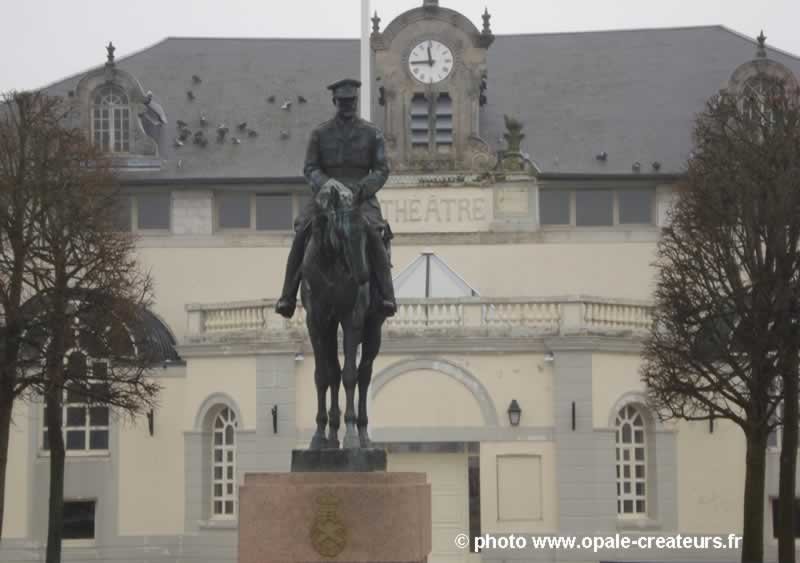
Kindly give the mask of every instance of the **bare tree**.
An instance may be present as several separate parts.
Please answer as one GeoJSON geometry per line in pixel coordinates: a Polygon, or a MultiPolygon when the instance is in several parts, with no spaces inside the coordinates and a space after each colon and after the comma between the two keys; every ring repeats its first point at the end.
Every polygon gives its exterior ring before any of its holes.
{"type": "Polygon", "coordinates": [[[81,396],[82,402],[114,407],[116,412],[136,415],[153,407],[159,387],[147,374],[158,359],[157,349],[149,340],[144,320],[146,307],[151,303],[151,276],[141,270],[135,257],[135,238],[114,228],[119,212],[119,196],[116,180],[107,160],[85,138],[82,131],[68,128],[60,102],[36,93],[32,103],[49,108],[59,125],[38,138],[32,152],[41,158],[29,164],[33,181],[24,186],[31,191],[29,207],[35,211],[26,226],[28,236],[22,276],[29,298],[21,308],[25,338],[21,344],[16,376],[30,394],[44,397],[46,434],[50,453],[50,489],[47,563],[60,562],[63,516],[65,445],[62,431],[64,398],[68,394],[81,396]]]}
{"type": "MultiPolygon", "coordinates": [[[[797,92],[766,76],[759,76],[740,93],[715,97],[697,119],[694,131],[696,147],[670,221],[658,245],[655,324],[644,346],[644,361],[641,373],[651,401],[662,419],[703,420],[717,418],[730,420],[742,428],[746,441],[742,562],[753,563],[763,561],[765,458],[768,434],[780,423],[777,406],[784,400],[786,421],[781,460],[781,531],[793,535],[794,469],[797,447],[798,332],[795,326],[799,304],[800,254],[800,117],[797,92]]],[[[781,562],[793,561],[794,541],[791,536],[791,559],[786,559],[781,538],[781,562]]]]}
{"type": "MultiPolygon", "coordinates": [[[[21,369],[20,354],[29,321],[24,318],[23,305],[32,292],[25,282],[26,265],[31,258],[31,250],[34,239],[34,226],[40,219],[41,207],[35,186],[42,171],[50,168],[49,155],[40,150],[43,142],[60,128],[61,117],[56,99],[46,99],[38,94],[12,93],[3,96],[0,106],[0,308],[2,312],[2,324],[0,328],[0,538],[2,538],[6,475],[12,410],[15,400],[27,390],[29,382],[21,369]]],[[[34,348],[29,347],[29,352],[35,352],[34,348]]]]}

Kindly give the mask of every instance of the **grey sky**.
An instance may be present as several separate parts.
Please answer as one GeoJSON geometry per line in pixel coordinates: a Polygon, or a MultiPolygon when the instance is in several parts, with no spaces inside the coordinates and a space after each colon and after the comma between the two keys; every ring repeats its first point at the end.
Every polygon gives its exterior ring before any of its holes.
{"type": "MultiPolygon", "coordinates": [[[[0,91],[37,88],[102,63],[105,59],[104,45],[110,40],[116,45],[118,58],[143,49],[169,36],[252,37],[355,37],[359,36],[360,0],[175,0],[120,2],[93,0],[29,0],[25,1],[1,0],[4,24],[0,39],[0,91]]],[[[763,27],[771,46],[800,56],[800,34],[796,31],[800,17],[800,0],[662,0],[658,2],[633,0],[441,0],[441,5],[463,12],[480,27],[480,17],[486,5],[492,15],[492,28],[496,34],[560,32],[720,24],[754,38],[763,27]]],[[[372,9],[378,11],[382,28],[403,11],[421,4],[423,0],[371,0],[372,9]]]]}

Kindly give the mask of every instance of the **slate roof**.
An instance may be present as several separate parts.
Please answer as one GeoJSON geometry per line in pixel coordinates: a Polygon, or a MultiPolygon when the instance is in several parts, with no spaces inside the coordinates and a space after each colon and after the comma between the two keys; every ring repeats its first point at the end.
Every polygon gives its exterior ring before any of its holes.
{"type": "MultiPolygon", "coordinates": [[[[756,42],[720,26],[699,27],[553,34],[499,35],[489,49],[488,66],[489,79],[488,104],[481,109],[481,134],[494,148],[502,148],[503,114],[515,116],[525,122],[523,148],[544,172],[593,174],[630,173],[633,162],[642,162],[642,172],[649,172],[651,161],[662,162],[661,173],[680,172],[691,147],[691,122],[706,100],[723,86],[737,67],[755,57],[756,42]],[[594,156],[601,151],[608,152],[607,162],[598,162],[594,156]]],[[[145,91],[152,90],[170,120],[161,156],[166,162],[161,171],[137,175],[158,178],[215,178],[300,177],[306,143],[312,127],[332,116],[334,110],[326,85],[344,77],[359,77],[359,41],[355,39],[280,39],[168,38],[136,54],[117,60],[117,64],[138,79],[145,91]],[[208,115],[208,146],[203,149],[188,142],[178,149],[171,146],[179,118],[197,131],[201,112],[208,115]],[[216,144],[216,126],[222,122],[230,128],[225,144],[216,144]],[[259,134],[254,139],[235,128],[243,120],[259,134]],[[280,109],[285,100],[293,102],[290,111],[280,109]],[[241,145],[231,144],[231,136],[241,137],[241,145]],[[201,84],[193,84],[192,75],[200,76],[201,84]],[[186,91],[192,90],[196,99],[189,101],[186,91]],[[289,133],[289,139],[281,139],[281,130],[289,133]],[[275,103],[268,103],[267,96],[275,96],[275,103]]],[[[782,63],[800,77],[800,58],[768,48],[769,57],[782,63]]],[[[79,81],[82,73],[45,88],[52,93],[66,95],[79,81]]]]}
{"type": "MultiPolygon", "coordinates": [[[[720,26],[705,27],[530,35],[498,36],[489,50],[488,61],[489,84],[488,101],[481,117],[481,133],[494,147],[504,131],[503,112],[520,118],[525,123],[523,148],[543,171],[577,173],[630,173],[634,161],[642,162],[642,172],[650,172],[653,160],[662,163],[661,172],[681,172],[691,147],[692,121],[707,99],[724,87],[736,68],[755,57],[756,42],[720,26]],[[594,157],[601,151],[609,154],[605,164],[594,157]]],[[[768,48],[768,56],[785,65],[800,77],[800,59],[768,48]]]]}

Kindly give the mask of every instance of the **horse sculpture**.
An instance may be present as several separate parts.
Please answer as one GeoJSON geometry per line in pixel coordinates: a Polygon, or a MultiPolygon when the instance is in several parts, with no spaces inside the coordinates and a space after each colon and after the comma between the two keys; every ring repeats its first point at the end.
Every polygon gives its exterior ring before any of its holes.
{"type": "Polygon", "coordinates": [[[347,449],[369,447],[367,408],[367,395],[374,362],[381,344],[381,328],[386,316],[374,305],[380,302],[375,286],[371,281],[372,269],[367,256],[368,226],[359,209],[359,203],[343,197],[336,189],[318,193],[311,225],[312,232],[302,266],[301,300],[306,311],[306,322],[315,357],[315,380],[318,402],[316,419],[317,427],[309,449],[340,448],[338,433],[340,422],[339,393],[340,383],[344,384],[346,399],[344,418],[345,432],[342,446],[347,449]],[[339,364],[338,330],[341,325],[343,333],[344,367],[339,364]],[[356,417],[354,402],[356,383],[358,387],[358,412],[356,417]],[[327,389],[330,389],[330,410],[326,415],[327,389]],[[357,351],[361,344],[361,361],[357,364],[357,351]],[[324,433],[328,425],[327,439],[324,433]]]}

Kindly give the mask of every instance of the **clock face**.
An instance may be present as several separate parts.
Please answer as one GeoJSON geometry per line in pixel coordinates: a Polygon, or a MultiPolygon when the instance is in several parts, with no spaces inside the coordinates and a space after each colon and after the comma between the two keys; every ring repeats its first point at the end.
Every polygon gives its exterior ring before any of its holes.
{"type": "Polygon", "coordinates": [[[409,56],[409,69],[412,75],[419,81],[426,84],[433,84],[441,81],[445,79],[451,74],[454,63],[454,58],[452,52],[449,47],[438,41],[434,40],[425,40],[414,47],[409,56]]]}

